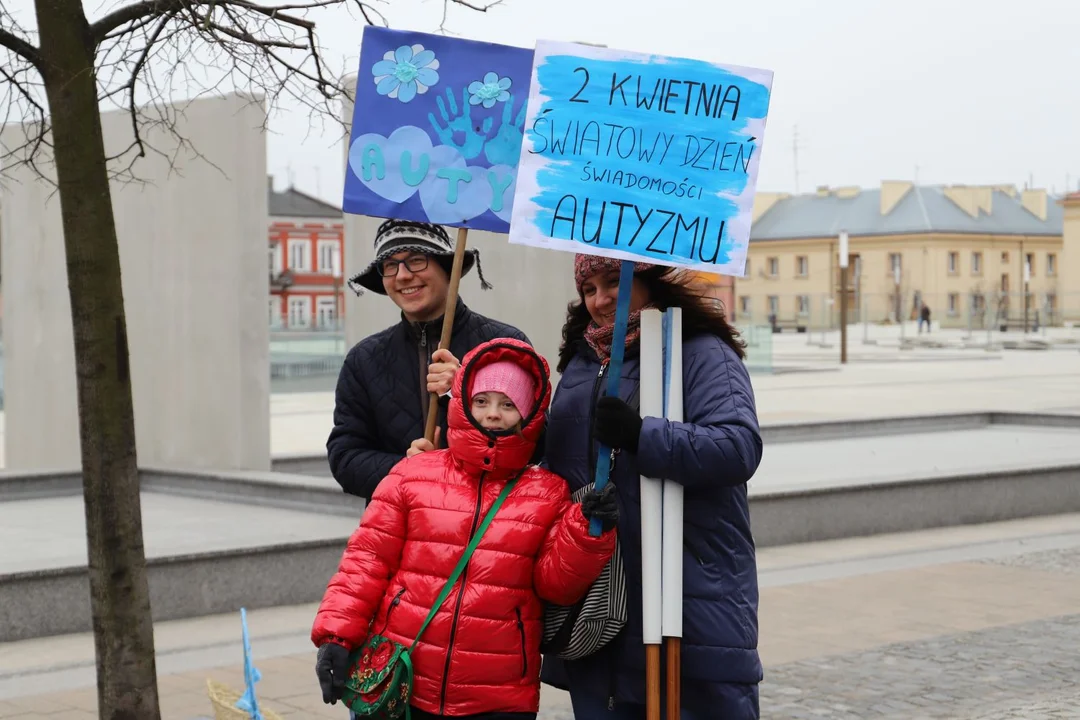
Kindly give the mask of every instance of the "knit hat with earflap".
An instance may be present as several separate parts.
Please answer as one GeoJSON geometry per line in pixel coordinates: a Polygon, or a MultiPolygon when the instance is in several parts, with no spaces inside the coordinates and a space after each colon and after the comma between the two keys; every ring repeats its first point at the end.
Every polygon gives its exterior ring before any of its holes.
{"type": "Polygon", "coordinates": [[[505,394],[513,403],[524,419],[530,416],[536,402],[536,380],[530,372],[512,361],[501,360],[485,365],[476,371],[472,384],[470,397],[485,392],[499,392],[505,394]]]}
{"type": "MultiPolygon", "coordinates": [[[[380,224],[374,242],[374,258],[365,269],[349,278],[348,285],[360,296],[363,288],[382,295],[386,294],[379,268],[386,259],[398,253],[409,252],[428,255],[443,268],[449,278],[456,246],[442,226],[430,223],[392,219],[380,224]]],[[[464,254],[461,275],[467,275],[475,263],[483,290],[492,288],[484,277],[480,266],[479,251],[475,249],[467,249],[464,254]]]]}

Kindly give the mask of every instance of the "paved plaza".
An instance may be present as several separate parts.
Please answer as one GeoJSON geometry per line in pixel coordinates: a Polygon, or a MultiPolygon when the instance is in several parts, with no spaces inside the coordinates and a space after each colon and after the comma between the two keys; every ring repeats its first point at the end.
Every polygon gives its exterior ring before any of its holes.
{"type": "MultiPolygon", "coordinates": [[[[1080,514],[763,549],[759,555],[761,579],[761,651],[767,674],[762,687],[762,718],[772,718],[1027,720],[1075,718],[1080,702],[1080,532],[1080,514]]],[[[0,645],[0,718],[86,720],[95,717],[92,640],[87,634],[0,645]]],[[[243,680],[237,615],[159,623],[156,634],[163,711],[166,720],[193,720],[212,716],[205,685],[208,676],[240,688],[243,680]]],[[[315,605],[256,610],[249,614],[256,662],[264,678],[257,686],[262,703],[289,719],[343,718],[341,708],[323,706],[313,674],[314,654],[307,637],[315,605]]],[[[565,693],[544,689],[541,720],[572,720],[565,693]]]]}

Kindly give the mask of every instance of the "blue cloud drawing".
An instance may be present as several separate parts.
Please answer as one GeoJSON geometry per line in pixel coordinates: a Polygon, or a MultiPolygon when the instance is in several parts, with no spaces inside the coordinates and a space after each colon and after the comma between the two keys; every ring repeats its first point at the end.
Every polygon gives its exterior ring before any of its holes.
{"type": "Polygon", "coordinates": [[[402,45],[394,51],[387,51],[381,60],[375,63],[372,68],[376,90],[381,95],[398,100],[403,103],[409,103],[416,95],[426,93],[428,89],[439,82],[439,62],[433,51],[424,49],[423,45],[418,44],[410,46],[402,45]]]}

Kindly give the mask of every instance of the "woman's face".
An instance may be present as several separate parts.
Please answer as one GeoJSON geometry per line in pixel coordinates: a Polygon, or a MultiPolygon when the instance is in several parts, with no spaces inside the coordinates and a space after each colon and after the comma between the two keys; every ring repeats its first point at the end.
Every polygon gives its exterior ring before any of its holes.
{"type": "MultiPolygon", "coordinates": [[[[582,285],[582,291],[586,307],[593,321],[601,327],[613,324],[615,320],[620,274],[619,270],[615,269],[589,277],[582,285]]],[[[631,292],[630,311],[640,310],[649,300],[648,287],[635,275],[631,292]]]]}

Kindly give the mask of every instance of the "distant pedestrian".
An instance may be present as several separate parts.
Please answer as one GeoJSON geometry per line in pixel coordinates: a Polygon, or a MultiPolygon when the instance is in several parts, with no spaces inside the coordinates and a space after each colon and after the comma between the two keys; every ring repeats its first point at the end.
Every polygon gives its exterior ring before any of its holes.
{"type": "Polygon", "coordinates": [[[922,333],[922,329],[924,324],[926,325],[927,334],[930,334],[931,330],[931,310],[925,302],[921,305],[918,328],[919,335],[922,333]]]}

